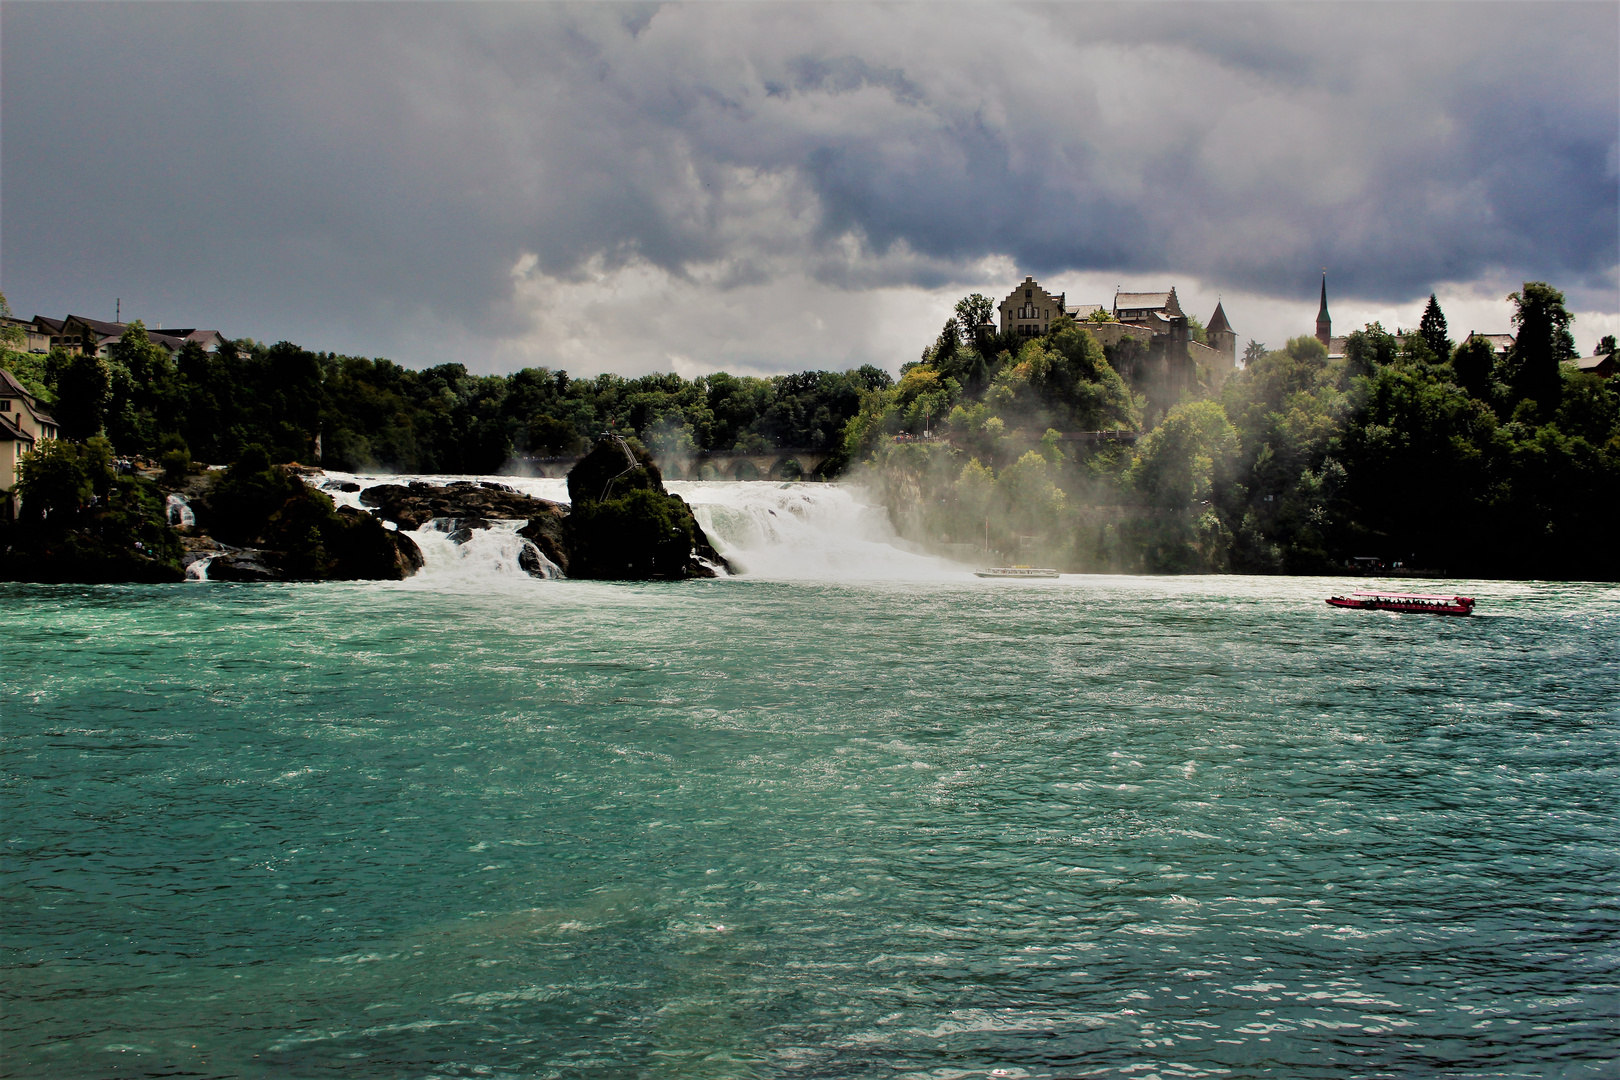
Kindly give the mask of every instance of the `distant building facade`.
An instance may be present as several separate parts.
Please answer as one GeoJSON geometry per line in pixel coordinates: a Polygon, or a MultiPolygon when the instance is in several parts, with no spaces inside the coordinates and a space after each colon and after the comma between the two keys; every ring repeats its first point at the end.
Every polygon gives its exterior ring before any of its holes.
{"type": "Polygon", "coordinates": [[[1015,288],[997,307],[1000,318],[1000,332],[1005,336],[1026,337],[1040,336],[1047,333],[1053,320],[1065,314],[1074,315],[1066,309],[1066,294],[1050,294],[1027,275],[1024,282],[1015,288]]]}

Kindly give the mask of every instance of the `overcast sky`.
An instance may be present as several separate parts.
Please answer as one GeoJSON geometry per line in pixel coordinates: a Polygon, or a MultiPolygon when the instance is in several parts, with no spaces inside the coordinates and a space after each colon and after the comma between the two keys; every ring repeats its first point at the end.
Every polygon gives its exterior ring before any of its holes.
{"type": "Polygon", "coordinates": [[[1455,332],[1508,330],[1505,295],[1525,280],[1549,280],[1568,295],[1582,352],[1620,325],[1620,4],[1598,3],[1055,5],[14,3],[0,7],[0,285],[19,314],[112,316],[118,296],[128,316],[425,365],[457,359],[482,372],[545,364],[574,372],[773,372],[913,360],[965,292],[1002,298],[1027,273],[1078,302],[1110,303],[1115,287],[1177,287],[1187,311],[1206,319],[1219,295],[1238,334],[1274,345],[1313,328],[1320,271],[1326,267],[1337,333],[1373,318],[1410,327],[1431,290],[1438,292],[1455,332]]]}

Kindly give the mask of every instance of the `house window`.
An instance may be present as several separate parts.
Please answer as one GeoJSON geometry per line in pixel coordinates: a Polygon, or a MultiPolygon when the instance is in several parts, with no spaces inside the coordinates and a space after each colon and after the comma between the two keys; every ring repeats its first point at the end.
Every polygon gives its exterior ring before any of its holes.
{"type": "Polygon", "coordinates": [[[11,412],[11,403],[10,399],[0,399],[0,412],[11,412]]]}

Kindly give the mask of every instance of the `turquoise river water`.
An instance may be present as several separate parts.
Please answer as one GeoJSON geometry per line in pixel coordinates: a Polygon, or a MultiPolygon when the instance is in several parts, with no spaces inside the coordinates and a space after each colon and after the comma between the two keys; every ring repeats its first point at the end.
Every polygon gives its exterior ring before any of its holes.
{"type": "Polygon", "coordinates": [[[1612,586],[1469,583],[1482,614],[1466,619],[1340,612],[1321,599],[1353,584],[1316,579],[1066,577],[1056,582],[988,582],[939,563],[906,577],[747,576],[691,583],[602,584],[444,571],[401,584],[0,587],[4,997],[0,1067],[7,1077],[376,1077],[1614,1077],[1620,835],[1620,594],[1612,586]]]}

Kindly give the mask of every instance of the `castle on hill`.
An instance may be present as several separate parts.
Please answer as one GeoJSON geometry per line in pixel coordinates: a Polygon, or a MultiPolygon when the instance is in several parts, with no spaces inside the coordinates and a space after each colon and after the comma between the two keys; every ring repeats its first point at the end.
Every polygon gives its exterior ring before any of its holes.
{"type": "Polygon", "coordinates": [[[1173,285],[1166,291],[1126,292],[1117,290],[1106,321],[1091,321],[1105,309],[1099,304],[1068,304],[1065,293],[1051,294],[1028,275],[998,306],[1000,334],[1009,337],[1032,337],[1047,334],[1054,320],[1065,315],[1081,323],[1111,354],[1118,354],[1124,341],[1135,344],[1124,347],[1173,393],[1191,386],[1201,370],[1211,385],[1217,387],[1237,368],[1236,335],[1219,301],[1205,328],[1205,342],[1195,341],[1173,285]]]}

